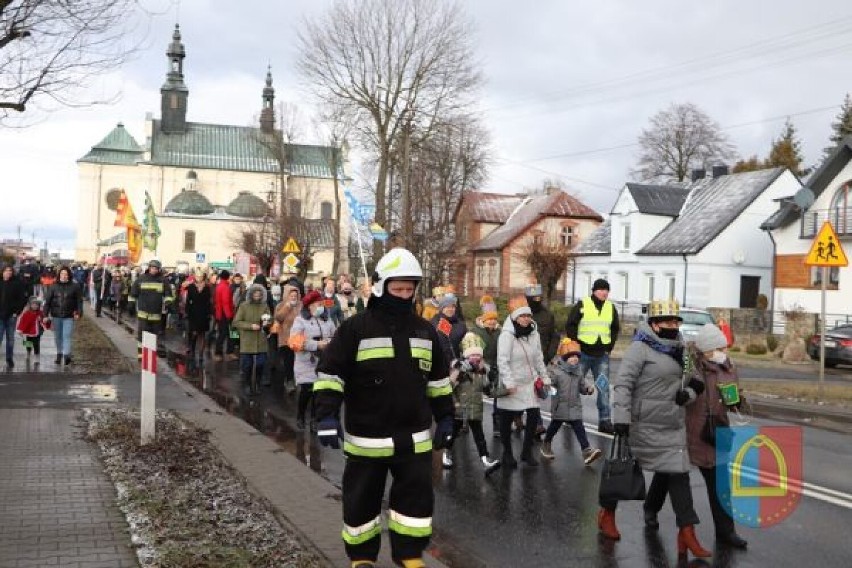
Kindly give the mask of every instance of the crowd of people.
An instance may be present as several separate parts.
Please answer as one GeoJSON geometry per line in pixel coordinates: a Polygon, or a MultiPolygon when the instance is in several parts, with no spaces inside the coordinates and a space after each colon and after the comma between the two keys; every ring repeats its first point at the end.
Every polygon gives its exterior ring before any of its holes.
{"type": "MultiPolygon", "coordinates": [[[[710,415],[718,426],[728,425],[727,415],[741,400],[725,401],[719,388],[737,384],[736,370],[727,355],[727,337],[712,323],[702,328],[694,345],[686,346],[680,334],[679,306],[673,300],[651,302],[646,319],[639,323],[615,377],[610,377],[609,359],[621,327],[606,280],[595,280],[589,295],[570,307],[563,333],[544,301],[540,284],[528,284],[522,293],[505,299],[508,313],[501,324],[495,297],[481,296],[473,319],[467,319],[452,286],[438,286],[421,302],[414,297],[423,277],[418,260],[405,249],[392,249],[378,264],[371,282],[358,286],[347,276],[305,283],[289,275],[273,281],[260,273],[249,280],[227,271],[164,272],[158,260],[149,261],[142,271],[79,266],[40,271],[25,263],[18,272],[6,266],[0,282],[0,308],[8,367],[14,366],[12,345],[16,329],[38,361],[39,340],[45,329],[52,328],[57,346],[57,363],[71,364],[71,336],[87,294],[97,317],[107,305],[118,320],[131,313],[137,317],[138,341],[145,330],[161,336],[169,325],[183,331],[189,368],[202,368],[208,351],[214,361],[238,360],[242,387],[249,397],[261,387],[277,387],[283,396],[296,395],[297,427],[315,432],[323,445],[338,449],[341,438],[347,459],[343,478],[344,542],[353,566],[372,566],[378,554],[383,489],[388,472],[392,477],[389,526],[393,559],[407,568],[423,566],[421,556],[432,532],[431,450],[440,451],[443,468],[454,469],[454,450],[462,432],[470,431],[486,477],[498,469],[517,469],[512,431],[522,432],[519,459],[527,468],[539,465],[538,456],[555,459],[552,441],[562,425],[568,425],[579,443],[583,462],[591,467],[604,453],[588,441],[581,397],[595,395],[599,432],[626,440],[641,468],[653,474],[644,504],[644,523],[649,530],[659,530],[658,514],[668,495],[676,516],[678,552],[706,558],[712,554],[700,544],[693,527],[700,521],[693,505],[689,473],[694,464],[705,480],[718,543],[738,548],[747,548],[715,490],[717,449],[705,423],[710,415]],[[495,440],[490,452],[483,427],[486,398],[493,398],[492,427],[495,440]],[[545,429],[540,405],[549,398],[551,420],[545,429]],[[344,425],[339,411],[345,403],[344,425]]],[[[618,501],[602,495],[597,520],[601,535],[612,540],[621,539],[614,517],[618,501]]]]}

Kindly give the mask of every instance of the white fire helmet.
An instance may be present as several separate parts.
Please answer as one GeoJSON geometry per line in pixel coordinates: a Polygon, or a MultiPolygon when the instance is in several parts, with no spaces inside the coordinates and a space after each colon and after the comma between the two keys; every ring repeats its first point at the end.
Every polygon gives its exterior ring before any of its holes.
{"type": "Polygon", "coordinates": [[[378,261],[373,278],[373,284],[372,291],[373,295],[380,297],[384,294],[385,283],[390,280],[409,280],[417,282],[421,281],[423,277],[421,265],[411,252],[403,248],[394,248],[389,251],[378,261]]]}

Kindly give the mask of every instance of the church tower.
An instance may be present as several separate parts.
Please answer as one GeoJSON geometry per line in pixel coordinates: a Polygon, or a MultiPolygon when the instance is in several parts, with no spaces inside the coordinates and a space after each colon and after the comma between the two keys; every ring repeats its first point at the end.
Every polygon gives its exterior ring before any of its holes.
{"type": "Polygon", "coordinates": [[[262,93],[263,104],[260,119],[260,125],[262,133],[270,134],[274,134],[275,124],[274,101],[274,89],[272,85],[271,65],[266,76],[266,83],[262,93]]]}
{"type": "Polygon", "coordinates": [[[161,121],[160,126],[163,133],[186,133],[186,119],[188,95],[188,90],[184,82],[183,67],[183,61],[185,57],[185,48],[181,41],[180,26],[176,24],[171,42],[166,53],[169,60],[169,68],[166,80],[161,89],[161,121]]]}

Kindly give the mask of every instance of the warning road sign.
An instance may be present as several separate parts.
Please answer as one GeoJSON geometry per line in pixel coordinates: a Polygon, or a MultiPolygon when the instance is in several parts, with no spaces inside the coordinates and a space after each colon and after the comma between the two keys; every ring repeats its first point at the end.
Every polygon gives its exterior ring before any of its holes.
{"type": "Polygon", "coordinates": [[[292,236],[287,241],[282,249],[283,254],[284,253],[297,254],[301,252],[301,250],[296,241],[292,236]]]}
{"type": "Polygon", "coordinates": [[[848,265],[848,259],[832,226],[830,221],[826,221],[815,238],[812,244],[809,252],[805,260],[805,265],[823,267],[844,267],[848,265]]]}

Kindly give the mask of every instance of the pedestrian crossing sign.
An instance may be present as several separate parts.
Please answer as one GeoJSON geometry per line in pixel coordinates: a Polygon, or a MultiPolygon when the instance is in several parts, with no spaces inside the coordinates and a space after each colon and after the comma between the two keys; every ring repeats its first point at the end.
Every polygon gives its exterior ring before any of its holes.
{"type": "Polygon", "coordinates": [[[825,221],[819,232],[812,243],[810,250],[805,260],[804,264],[808,266],[827,267],[843,267],[848,266],[848,259],[845,253],[830,221],[825,221]]]}
{"type": "Polygon", "coordinates": [[[296,241],[293,237],[290,237],[285,244],[282,249],[283,253],[293,254],[297,254],[301,252],[301,250],[296,241]]]}

